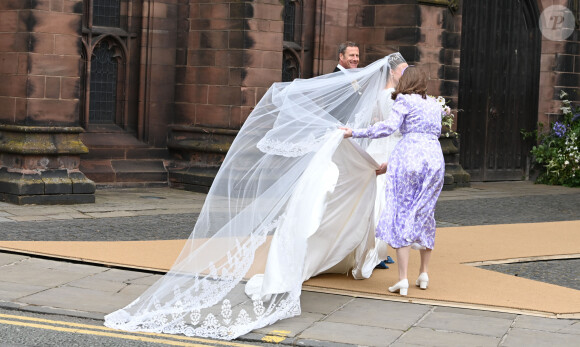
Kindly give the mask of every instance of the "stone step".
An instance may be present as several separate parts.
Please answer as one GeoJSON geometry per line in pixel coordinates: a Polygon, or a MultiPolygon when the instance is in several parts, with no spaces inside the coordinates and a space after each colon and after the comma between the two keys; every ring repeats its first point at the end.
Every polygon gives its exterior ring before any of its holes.
{"type": "Polygon", "coordinates": [[[104,147],[89,147],[89,153],[81,155],[81,160],[104,159],[169,159],[169,151],[165,148],[154,148],[150,147],[134,148],[104,147]]]}
{"type": "Polygon", "coordinates": [[[95,131],[83,133],[80,137],[89,150],[89,153],[81,155],[80,170],[90,179],[94,181],[98,186],[135,187],[168,186],[168,180],[167,163],[170,157],[167,148],[154,147],[141,141],[132,133],[109,127],[102,127],[95,131]]]}
{"type": "Polygon", "coordinates": [[[161,159],[153,159],[149,160],[143,159],[89,159],[80,162],[80,169],[88,178],[92,180],[99,186],[133,187],[150,186],[168,186],[168,173],[165,161],[161,159]]]}
{"type": "Polygon", "coordinates": [[[190,168],[178,169],[173,169],[169,170],[169,185],[174,188],[203,193],[207,193],[209,190],[213,182],[218,171],[218,168],[211,168],[189,167],[190,168]]]}

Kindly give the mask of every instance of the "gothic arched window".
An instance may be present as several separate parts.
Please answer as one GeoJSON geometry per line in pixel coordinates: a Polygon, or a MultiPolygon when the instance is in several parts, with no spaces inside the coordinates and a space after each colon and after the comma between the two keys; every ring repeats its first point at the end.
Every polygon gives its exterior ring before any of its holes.
{"type": "Polygon", "coordinates": [[[299,60],[296,56],[293,51],[286,49],[283,53],[283,58],[282,81],[285,82],[290,82],[296,78],[300,77],[300,64],[299,60]]]}
{"type": "Polygon", "coordinates": [[[91,61],[89,111],[89,122],[92,124],[115,124],[117,120],[117,88],[119,76],[119,64],[122,57],[119,53],[114,43],[109,40],[103,40],[94,48],[91,61]]]}
{"type": "Polygon", "coordinates": [[[291,0],[285,0],[284,11],[283,20],[284,18],[284,38],[283,36],[284,41],[291,41],[291,42],[295,41],[294,34],[295,30],[296,14],[296,6],[295,1],[291,0]]]}
{"type": "Polygon", "coordinates": [[[96,129],[121,127],[125,129],[135,129],[135,124],[128,121],[127,97],[128,93],[127,82],[132,67],[128,65],[131,60],[131,46],[133,37],[128,31],[128,13],[133,3],[141,0],[84,0],[83,29],[82,33],[84,50],[81,54],[84,66],[81,81],[82,85],[80,89],[83,94],[80,98],[81,106],[80,116],[82,125],[89,131],[96,129]],[[92,128],[91,125],[100,125],[92,128]]]}
{"type": "Polygon", "coordinates": [[[93,10],[92,8],[93,25],[97,26],[114,27],[120,27],[120,10],[121,0],[93,0],[93,10]]]}
{"type": "Polygon", "coordinates": [[[283,19],[284,23],[283,42],[282,80],[282,81],[287,82],[292,80],[301,76],[301,59],[303,58],[304,50],[302,39],[302,27],[303,13],[302,0],[285,0],[284,4],[283,19]]]}

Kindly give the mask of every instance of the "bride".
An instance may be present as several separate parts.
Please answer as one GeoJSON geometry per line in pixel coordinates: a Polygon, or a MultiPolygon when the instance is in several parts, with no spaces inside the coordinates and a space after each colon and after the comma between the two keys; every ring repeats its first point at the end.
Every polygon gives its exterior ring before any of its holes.
{"type": "MultiPolygon", "coordinates": [[[[402,139],[402,135],[398,130],[390,136],[372,140],[366,150],[377,163],[383,163],[377,174],[376,193],[374,212],[374,222],[377,226],[382,211],[386,204],[385,194],[386,188],[386,176],[381,174],[386,170],[386,164],[389,160],[390,155],[396,144],[402,139]]],[[[397,53],[390,56],[389,63],[391,69],[388,75],[385,88],[380,92],[372,116],[372,123],[386,121],[389,117],[393,103],[392,96],[404,70],[408,65],[401,55],[397,53]]],[[[361,278],[369,278],[374,268],[379,264],[379,268],[385,268],[387,256],[387,244],[379,238],[375,238],[375,246],[372,250],[368,252],[360,272],[361,278]]],[[[358,274],[353,273],[354,278],[359,278],[358,274]]]]}
{"type": "Polygon", "coordinates": [[[391,75],[396,75],[396,67],[405,60],[396,52],[362,69],[353,69],[305,80],[273,84],[249,116],[232,145],[212,185],[193,231],[172,268],[130,305],[105,316],[105,326],[123,330],[178,334],[225,339],[229,340],[280,320],[301,314],[300,297],[302,282],[320,273],[351,273],[356,278],[368,278],[381,255],[381,245],[375,243],[375,200],[377,193],[377,171],[382,168],[365,149],[374,150],[367,139],[343,139],[343,131],[338,127],[364,128],[386,116],[385,112],[373,111],[391,75]]]}

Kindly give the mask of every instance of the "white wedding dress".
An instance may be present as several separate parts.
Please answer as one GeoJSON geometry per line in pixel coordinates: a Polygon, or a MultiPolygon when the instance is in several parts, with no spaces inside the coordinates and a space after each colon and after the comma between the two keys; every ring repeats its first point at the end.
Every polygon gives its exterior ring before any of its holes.
{"type": "MultiPolygon", "coordinates": [[[[375,161],[380,164],[387,162],[388,163],[390,155],[398,142],[402,139],[402,135],[398,130],[390,136],[372,140],[366,150],[375,161]]],[[[387,244],[378,238],[375,238],[375,245],[373,249],[367,253],[367,257],[362,268],[362,277],[369,278],[371,273],[376,265],[381,261],[387,259],[387,244]]],[[[390,111],[394,102],[391,97],[395,89],[393,88],[386,88],[380,92],[372,122],[383,121],[387,120],[390,115],[390,111]]],[[[386,175],[380,175],[376,177],[376,188],[377,192],[375,201],[374,212],[374,220],[375,228],[378,223],[381,213],[385,207],[386,175]]]]}
{"type": "Polygon", "coordinates": [[[348,273],[350,270],[355,278],[362,278],[362,271],[369,252],[373,250],[375,242],[374,204],[364,202],[374,201],[376,193],[376,171],[378,164],[360,147],[352,140],[341,140],[342,133],[339,129],[336,135],[340,143],[332,154],[321,153],[321,158],[312,161],[312,165],[307,171],[322,172],[318,180],[304,179],[300,181],[286,211],[287,218],[278,228],[272,239],[267,260],[265,273],[253,276],[247,283],[245,289],[246,294],[254,299],[267,297],[272,294],[290,291],[295,285],[321,273],[348,273]],[[304,196],[317,197],[308,204],[303,203],[304,196]]]}
{"type": "Polygon", "coordinates": [[[106,316],[105,326],[128,331],[140,331],[216,338],[229,340],[280,320],[301,314],[300,297],[302,283],[310,277],[323,273],[351,273],[355,279],[368,277],[382,254],[375,241],[375,201],[378,189],[375,171],[379,165],[366,150],[369,143],[364,140],[343,139],[343,131],[337,127],[363,128],[372,124],[376,103],[382,93],[394,59],[399,61],[403,58],[396,52],[362,69],[351,69],[347,75],[339,72],[306,80],[298,79],[290,83],[275,83],[255,107],[232,144],[207,196],[191,236],[170,271],[129,305],[106,316]]]}
{"type": "MultiPolygon", "coordinates": [[[[385,205],[386,180],[384,175],[376,176],[375,171],[379,164],[387,162],[390,154],[402,137],[399,131],[390,136],[372,140],[365,151],[353,141],[343,141],[337,148],[329,162],[316,161],[313,165],[326,166],[326,170],[318,181],[310,179],[300,182],[304,185],[297,189],[297,206],[289,207],[294,218],[282,225],[274,236],[269,252],[265,274],[254,275],[246,284],[245,291],[249,297],[258,298],[287,290],[287,269],[290,264],[300,263],[300,259],[292,259],[286,256],[289,235],[296,236],[291,230],[303,229],[306,247],[297,256],[304,259],[301,281],[305,281],[314,276],[324,273],[351,273],[354,279],[368,279],[378,263],[387,258],[387,243],[375,237],[376,224],[385,205]],[[300,197],[304,197],[307,190],[310,195],[318,196],[318,200],[301,211],[300,197]],[[353,194],[358,194],[361,198],[349,199],[353,194]],[[376,204],[361,203],[374,200],[376,204]]],[[[388,119],[393,102],[391,96],[395,89],[389,88],[380,92],[373,114],[373,123],[388,119]]]]}

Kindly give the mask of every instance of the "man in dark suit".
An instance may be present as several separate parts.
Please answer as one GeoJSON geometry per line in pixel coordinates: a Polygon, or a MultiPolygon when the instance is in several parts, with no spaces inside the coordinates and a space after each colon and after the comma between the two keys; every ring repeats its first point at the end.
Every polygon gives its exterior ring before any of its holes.
{"type": "Polygon", "coordinates": [[[352,68],[357,68],[359,61],[359,48],[357,43],[351,41],[347,41],[339,45],[338,51],[339,59],[338,64],[332,72],[335,72],[352,68]]]}

